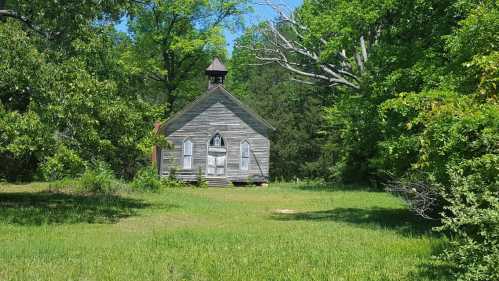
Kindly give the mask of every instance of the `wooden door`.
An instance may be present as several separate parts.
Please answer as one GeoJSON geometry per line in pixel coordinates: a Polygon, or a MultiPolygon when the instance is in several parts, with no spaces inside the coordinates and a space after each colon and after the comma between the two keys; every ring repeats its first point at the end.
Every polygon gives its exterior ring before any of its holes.
{"type": "Polygon", "coordinates": [[[208,176],[225,176],[226,156],[227,151],[225,145],[225,141],[220,133],[216,133],[210,140],[208,144],[207,173],[208,176]]]}
{"type": "Polygon", "coordinates": [[[221,155],[217,156],[215,161],[216,163],[216,176],[221,176],[225,175],[225,155],[221,155]]]}
{"type": "Polygon", "coordinates": [[[225,174],[225,161],[226,157],[225,154],[219,153],[209,153],[208,156],[208,161],[207,174],[210,176],[224,176],[225,174]]]}

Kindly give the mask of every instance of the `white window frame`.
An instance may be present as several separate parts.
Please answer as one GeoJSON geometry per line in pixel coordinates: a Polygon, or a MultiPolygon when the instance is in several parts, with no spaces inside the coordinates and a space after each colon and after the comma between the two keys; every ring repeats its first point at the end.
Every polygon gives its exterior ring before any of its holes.
{"type": "Polygon", "coordinates": [[[250,143],[246,140],[244,140],[240,145],[240,170],[247,171],[249,170],[251,156],[250,154],[251,148],[250,143]],[[244,144],[247,144],[247,148],[246,155],[247,155],[246,157],[244,152],[245,152],[243,148],[244,144]],[[245,158],[247,161],[247,163],[245,167],[243,163],[244,163],[245,158]]]}
{"type": "Polygon", "coordinates": [[[192,169],[193,147],[193,144],[191,140],[190,139],[186,139],[183,143],[183,169],[192,169]],[[190,149],[186,149],[188,144],[190,147],[190,149]],[[188,154],[189,150],[190,150],[190,154],[188,154]]]}

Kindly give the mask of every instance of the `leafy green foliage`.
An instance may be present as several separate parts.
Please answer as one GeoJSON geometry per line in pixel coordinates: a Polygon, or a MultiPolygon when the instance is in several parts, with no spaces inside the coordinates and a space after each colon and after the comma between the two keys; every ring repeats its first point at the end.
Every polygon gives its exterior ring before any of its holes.
{"type": "Polygon", "coordinates": [[[30,179],[36,169],[37,165],[43,160],[44,151],[51,151],[53,144],[52,137],[47,129],[47,125],[42,123],[38,115],[31,111],[21,114],[17,112],[10,112],[5,110],[0,103],[0,178],[4,178],[10,180],[26,180],[30,179]]]}
{"type": "Polygon", "coordinates": [[[444,258],[456,267],[457,276],[462,280],[495,280],[499,278],[499,168],[499,155],[495,154],[487,154],[469,160],[465,160],[449,169],[451,184],[444,194],[444,198],[449,202],[443,221],[443,225],[440,230],[450,232],[454,237],[449,248],[445,251],[444,258]]]}
{"type": "Polygon", "coordinates": [[[181,188],[186,187],[189,185],[184,182],[175,178],[169,177],[162,177],[160,180],[163,188],[181,188]]]}
{"type": "Polygon", "coordinates": [[[28,37],[17,22],[0,23],[1,51],[4,60],[0,69],[0,115],[0,130],[3,143],[0,158],[11,160],[0,176],[7,177],[11,180],[30,179],[41,163],[55,154],[58,146],[62,145],[75,152],[82,160],[89,161],[97,159],[109,162],[116,173],[124,177],[131,177],[139,167],[148,161],[143,148],[145,143],[157,142],[150,133],[154,121],[158,119],[161,111],[159,106],[151,105],[140,98],[116,73],[124,71],[113,49],[102,43],[114,35],[103,30],[90,38],[94,43],[79,44],[79,57],[64,58],[61,53],[56,60],[50,52],[43,53],[39,51],[38,40],[28,37]],[[96,61],[87,56],[89,48],[94,48],[93,54],[99,52],[111,57],[101,65],[94,63],[88,66],[88,61],[96,61]],[[105,74],[100,74],[106,69],[116,69],[105,74]]]}
{"type": "Polygon", "coordinates": [[[334,63],[338,61],[337,53],[344,50],[349,53],[360,52],[358,41],[361,35],[365,34],[365,31],[372,30],[370,35],[374,36],[374,31],[373,27],[377,24],[384,21],[387,15],[391,12],[396,11],[397,3],[402,1],[384,0],[354,1],[347,1],[343,0],[335,1],[311,1],[305,0],[303,6],[297,10],[296,15],[300,22],[309,28],[311,32],[305,35],[303,39],[305,45],[317,51],[322,60],[334,63]],[[317,45],[319,38],[322,38],[326,42],[324,46],[317,45]]]}
{"type": "Polygon", "coordinates": [[[74,173],[69,166],[56,164],[61,145],[71,151],[84,162],[103,161],[108,163],[116,175],[128,179],[149,162],[150,149],[155,145],[167,147],[167,141],[152,133],[152,124],[168,117],[175,99],[179,101],[177,109],[205,89],[204,69],[214,54],[222,54],[221,26],[236,22],[244,6],[242,1],[178,1],[174,3],[167,1],[114,1],[0,1],[0,54],[2,61],[0,68],[0,131],[1,138],[0,162],[7,163],[0,173],[0,177],[12,180],[29,180],[36,176],[35,171],[40,170],[43,178],[57,178],[74,173]],[[125,13],[129,16],[130,36],[116,32],[112,24],[125,13]],[[158,81],[151,74],[159,75],[165,81],[158,81]]]}
{"type": "Polygon", "coordinates": [[[499,230],[499,203],[497,158],[499,154],[499,109],[496,84],[498,77],[497,65],[498,9],[494,1],[485,1],[479,4],[472,4],[466,1],[460,1],[451,6],[466,15],[456,30],[445,37],[446,48],[452,61],[445,66],[448,70],[447,79],[441,86],[452,90],[441,89],[416,93],[403,94],[382,104],[381,109],[385,139],[379,143],[379,153],[374,161],[380,171],[384,171],[395,177],[411,177],[415,175],[435,188],[440,197],[441,205],[444,209],[441,230],[445,231],[453,237],[451,244],[442,257],[452,266],[456,277],[460,280],[493,280],[498,278],[497,263],[499,252],[497,245],[499,230]],[[462,11],[463,4],[467,8],[462,11]]]}
{"type": "Polygon", "coordinates": [[[324,164],[328,166],[327,173],[324,175],[327,179],[339,182],[352,183],[359,182],[370,183],[375,183],[376,177],[371,162],[366,160],[372,158],[375,152],[375,144],[381,137],[378,120],[378,114],[376,105],[377,101],[373,102],[373,99],[369,97],[353,96],[340,96],[334,105],[325,108],[323,113],[325,122],[322,131],[327,140],[323,147],[323,151],[321,157],[324,164]]]}
{"type": "Polygon", "coordinates": [[[153,167],[144,167],[137,173],[134,179],[131,184],[132,184],[132,187],[138,190],[147,191],[158,191],[162,186],[162,184],[157,173],[157,170],[153,167]]]}
{"type": "Polygon", "coordinates": [[[15,19],[22,23],[28,32],[33,32],[37,35],[41,35],[53,42],[71,44],[71,41],[79,37],[87,31],[89,26],[97,21],[104,21],[116,20],[126,12],[133,13],[138,4],[136,1],[124,0],[105,0],[101,1],[85,0],[80,1],[62,0],[35,1],[27,0],[2,0],[0,3],[0,9],[8,12],[4,14],[0,14],[0,19],[4,16],[10,18],[15,19]]]}
{"type": "MultiPolygon", "coordinates": [[[[363,35],[367,43],[368,59],[364,71],[351,69],[359,78],[360,90],[352,91],[341,87],[315,91],[302,90],[306,98],[319,97],[323,91],[333,98],[321,100],[321,105],[313,118],[306,116],[297,124],[284,119],[293,114],[284,114],[273,108],[294,130],[299,139],[308,140],[299,129],[302,123],[315,131],[308,143],[319,144],[320,156],[315,162],[320,177],[344,182],[361,181],[377,184],[389,181],[404,183],[409,187],[421,183],[427,190],[430,202],[436,202],[434,212],[443,211],[443,229],[454,239],[444,258],[461,280],[497,280],[497,246],[497,209],[497,156],[499,152],[499,106],[497,102],[499,17],[499,10],[496,1],[441,0],[407,1],[339,1],[307,1],[294,13],[294,19],[308,28],[303,37],[289,39],[298,41],[305,50],[311,50],[320,56],[321,63],[339,64],[341,59],[338,53],[359,54],[359,38],[363,35]],[[322,122],[320,126],[311,125],[311,120],[322,122]]],[[[273,70],[273,77],[257,84],[272,85],[259,92],[269,94],[274,85],[282,85],[291,78],[269,66],[267,70],[273,70]]],[[[295,154],[287,166],[302,173],[305,156],[295,154]]],[[[242,47],[233,57],[240,62],[252,63],[242,47]]],[[[239,69],[244,73],[237,81],[251,80],[262,74],[239,69]]],[[[408,200],[419,199],[418,190],[406,190],[408,200]]],[[[263,40],[257,35],[244,36],[242,40],[263,40]]],[[[279,92],[288,102],[293,86],[291,90],[279,92]]],[[[289,148],[293,148],[297,140],[288,136],[289,148]]],[[[279,163],[283,158],[274,155],[270,163],[279,163]]],[[[255,91],[257,87],[250,84],[242,90],[255,91]]],[[[273,143],[273,150],[280,152],[281,148],[273,143]]],[[[313,72],[321,74],[321,69],[309,69],[313,72]]],[[[305,107],[303,102],[293,107],[305,107]]]]}
{"type": "Polygon", "coordinates": [[[86,170],[83,174],[78,181],[78,187],[80,191],[91,193],[111,193],[115,191],[117,185],[117,181],[109,167],[106,163],[102,162],[98,162],[86,169],[86,170]]]}
{"type": "Polygon", "coordinates": [[[200,188],[204,188],[208,187],[207,181],[205,177],[201,168],[202,167],[199,167],[196,176],[196,186],[200,188]]]}
{"type": "Polygon", "coordinates": [[[207,81],[204,73],[205,69],[216,55],[224,57],[225,53],[224,47],[225,41],[222,35],[222,29],[238,26],[242,14],[245,9],[245,0],[213,1],[174,1],[156,0],[142,6],[137,12],[137,16],[129,19],[129,28],[135,42],[130,53],[130,62],[146,79],[149,88],[155,89],[148,98],[165,106],[164,119],[171,113],[179,110],[198,95],[206,90],[207,81]]]}
{"type": "Polygon", "coordinates": [[[65,178],[75,178],[82,174],[85,169],[86,165],[85,161],[82,160],[76,152],[62,145],[57,149],[54,155],[49,157],[41,164],[39,169],[41,174],[44,179],[49,181],[58,180],[65,178]]]}

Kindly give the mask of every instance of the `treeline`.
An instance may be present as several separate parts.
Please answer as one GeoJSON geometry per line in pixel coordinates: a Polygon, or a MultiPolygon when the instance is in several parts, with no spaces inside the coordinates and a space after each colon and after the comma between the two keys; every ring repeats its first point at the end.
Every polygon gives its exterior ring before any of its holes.
{"type": "Polygon", "coordinates": [[[239,40],[231,61],[230,88],[242,96],[278,128],[272,141],[271,173],[274,179],[316,178],[345,183],[367,183],[403,196],[415,212],[424,217],[442,221],[439,230],[453,238],[442,256],[459,280],[499,280],[499,106],[497,92],[499,77],[499,11],[496,1],[441,0],[410,1],[373,0],[369,1],[341,1],[307,1],[290,15],[279,5],[274,6],[279,19],[250,29],[239,40]]]}

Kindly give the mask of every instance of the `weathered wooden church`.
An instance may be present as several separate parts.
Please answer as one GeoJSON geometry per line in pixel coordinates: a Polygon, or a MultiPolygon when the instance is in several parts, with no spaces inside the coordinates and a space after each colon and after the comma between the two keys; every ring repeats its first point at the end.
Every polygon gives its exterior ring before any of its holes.
{"type": "Polygon", "coordinates": [[[196,181],[199,173],[205,177],[209,186],[225,186],[231,183],[253,183],[257,184],[266,183],[269,177],[269,157],[270,149],[269,134],[275,130],[270,124],[245,105],[229,92],[223,85],[227,70],[217,57],[205,71],[209,78],[208,91],[158,127],[158,133],[166,135],[168,140],[174,145],[169,149],[157,149],[156,156],[159,176],[168,176],[174,173],[178,179],[189,182],[196,181]]]}

